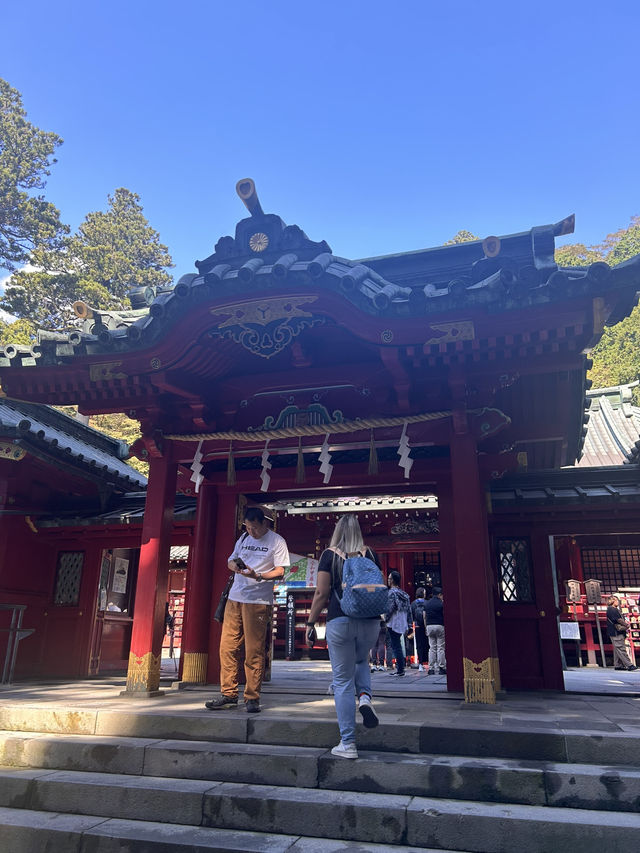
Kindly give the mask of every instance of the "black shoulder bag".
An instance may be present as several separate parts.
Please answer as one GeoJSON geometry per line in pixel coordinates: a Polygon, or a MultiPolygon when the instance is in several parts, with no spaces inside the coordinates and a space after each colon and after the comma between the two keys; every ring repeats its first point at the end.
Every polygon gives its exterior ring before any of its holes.
{"type": "Polygon", "coordinates": [[[226,605],[228,598],[234,579],[234,574],[232,573],[229,577],[225,586],[221,594],[221,596],[213,616],[214,620],[220,623],[223,623],[226,605]]]}
{"type": "MultiPolygon", "coordinates": [[[[223,590],[213,616],[214,620],[220,623],[223,623],[226,605],[230,591],[234,581],[235,574],[231,573],[223,590]]],[[[242,536],[241,542],[245,539],[248,534],[246,533],[242,536]]]]}

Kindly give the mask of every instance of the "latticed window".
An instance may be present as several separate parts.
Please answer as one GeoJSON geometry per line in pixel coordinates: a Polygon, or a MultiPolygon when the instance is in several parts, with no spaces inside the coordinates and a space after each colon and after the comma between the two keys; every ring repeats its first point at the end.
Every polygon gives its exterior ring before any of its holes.
{"type": "Polygon", "coordinates": [[[64,606],[75,606],[79,603],[80,588],[84,558],[84,552],[59,552],[54,597],[54,604],[64,606]]]}
{"type": "Polygon", "coordinates": [[[414,587],[429,587],[442,585],[441,576],[441,559],[439,551],[428,551],[414,554],[414,587]]]}
{"type": "Polygon", "coordinates": [[[603,594],[608,595],[615,593],[619,588],[640,586],[640,548],[600,548],[582,547],[581,552],[584,577],[597,579],[601,581],[603,594]]]}
{"type": "Polygon", "coordinates": [[[529,542],[525,539],[500,539],[498,545],[499,592],[501,600],[508,603],[531,603],[533,599],[533,588],[529,542]]]}

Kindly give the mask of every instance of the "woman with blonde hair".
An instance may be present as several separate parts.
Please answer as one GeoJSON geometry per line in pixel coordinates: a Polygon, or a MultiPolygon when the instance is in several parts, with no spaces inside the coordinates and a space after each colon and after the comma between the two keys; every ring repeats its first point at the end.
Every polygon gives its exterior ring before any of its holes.
{"type": "Polygon", "coordinates": [[[315,623],[324,607],[328,607],[326,635],[333,675],[333,693],[341,739],[340,743],[332,749],[332,755],[343,758],[356,759],[358,755],[355,742],[356,718],[356,697],[365,727],[372,728],[378,725],[378,719],[372,705],[371,678],[369,666],[369,651],[376,640],[379,631],[380,615],[369,618],[355,618],[345,615],[341,608],[342,570],[347,556],[365,556],[377,563],[375,556],[364,544],[361,530],[355,513],[340,517],[328,547],[321,556],[318,568],[317,585],[311,607],[306,633],[307,645],[312,646],[315,639],[315,623]]]}

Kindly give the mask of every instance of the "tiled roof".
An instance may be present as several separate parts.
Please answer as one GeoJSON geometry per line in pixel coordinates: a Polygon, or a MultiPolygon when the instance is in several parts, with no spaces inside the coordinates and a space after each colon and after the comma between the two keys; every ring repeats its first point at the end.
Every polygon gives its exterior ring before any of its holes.
{"type": "MultiPolygon", "coordinates": [[[[84,513],[77,511],[63,515],[53,515],[39,518],[37,522],[39,527],[76,527],[126,525],[141,525],[144,517],[146,496],[146,492],[133,492],[114,498],[112,508],[102,513],[84,513]]],[[[176,500],[174,506],[174,522],[183,522],[195,519],[196,509],[196,498],[176,494],[176,500]]]]}
{"type": "Polygon", "coordinates": [[[2,436],[11,438],[21,446],[35,453],[43,453],[77,467],[80,477],[83,473],[114,482],[117,488],[127,490],[146,487],[147,479],[124,461],[129,447],[125,443],[109,437],[49,406],[19,401],[7,398],[0,398],[0,432],[2,436]]]}
{"type": "Polygon", "coordinates": [[[640,467],[633,465],[603,468],[581,469],[574,467],[561,469],[554,471],[523,473],[495,481],[491,484],[491,498],[494,509],[517,505],[522,507],[540,505],[551,506],[577,504],[583,505],[634,503],[640,503],[640,467]]]}
{"type": "Polygon", "coordinates": [[[583,449],[583,454],[576,467],[586,468],[627,464],[637,462],[640,448],[640,408],[632,404],[632,391],[640,385],[639,381],[631,384],[600,389],[593,389],[587,392],[589,419],[583,449]]]}
{"type": "Polygon", "coordinates": [[[77,313],[83,322],[75,332],[42,332],[35,347],[8,345],[0,349],[0,368],[68,363],[73,357],[136,350],[159,340],[171,324],[199,304],[230,301],[260,294],[308,291],[310,286],[337,293],[365,314],[406,320],[477,307],[490,313],[531,307],[586,295],[598,295],[623,286],[629,293],[619,299],[608,322],[624,317],[633,307],[633,282],[640,281],[640,256],[611,269],[601,261],[585,268],[558,269],[554,259],[555,236],[573,228],[564,221],[508,236],[356,261],[336,256],[325,242],[312,242],[298,226],[286,226],[278,216],[263,213],[238,222],[235,238],[222,236],[211,256],[195,263],[199,272],[184,275],[175,286],[156,293],[151,288],[131,293],[133,310],[118,312],[93,309],[78,303],[77,313]],[[258,251],[254,238],[261,238],[258,251]]]}

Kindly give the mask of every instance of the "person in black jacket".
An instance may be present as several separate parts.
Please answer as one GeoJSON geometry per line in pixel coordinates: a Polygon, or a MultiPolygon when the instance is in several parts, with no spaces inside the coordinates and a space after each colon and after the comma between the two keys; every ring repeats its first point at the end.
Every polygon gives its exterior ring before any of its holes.
{"type": "Polygon", "coordinates": [[[608,599],[607,616],[607,632],[613,647],[613,661],[615,670],[625,670],[634,671],[638,668],[633,665],[631,660],[626,650],[626,635],[627,631],[622,629],[619,625],[624,624],[623,616],[619,608],[620,604],[619,600],[616,596],[612,596],[608,599]]]}
{"type": "Polygon", "coordinates": [[[424,587],[419,587],[416,591],[416,597],[411,606],[412,619],[414,626],[414,640],[419,672],[422,671],[427,667],[423,666],[428,663],[428,646],[424,614],[427,603],[425,596],[426,592],[424,587]]]}
{"type": "Polygon", "coordinates": [[[429,666],[428,675],[435,674],[436,662],[440,674],[446,674],[445,641],[445,634],[443,612],[443,602],[442,589],[434,586],[432,598],[427,601],[425,608],[425,615],[426,629],[429,645],[429,666]]]}

